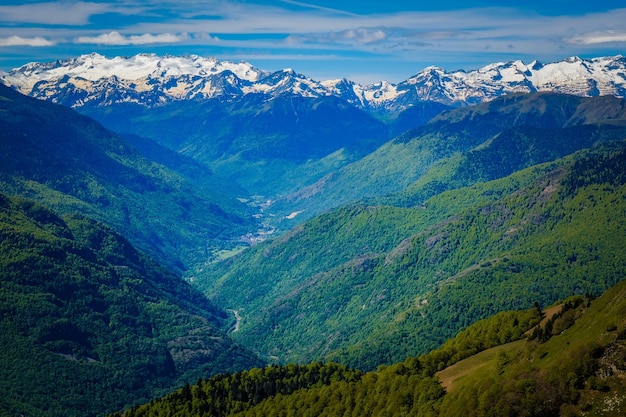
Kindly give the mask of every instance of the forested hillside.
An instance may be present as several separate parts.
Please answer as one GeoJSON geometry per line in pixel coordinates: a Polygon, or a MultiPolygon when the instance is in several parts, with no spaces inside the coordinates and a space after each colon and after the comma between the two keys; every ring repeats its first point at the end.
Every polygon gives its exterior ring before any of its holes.
{"type": "MultiPolygon", "coordinates": [[[[236,199],[247,195],[238,187],[221,179],[191,162],[187,166],[179,157],[161,156],[168,160],[169,168],[144,157],[138,150],[115,134],[94,121],[64,107],[26,97],[4,86],[0,86],[0,192],[32,198],[62,213],[82,212],[111,226],[160,262],[179,272],[210,257],[212,251],[229,245],[240,236],[254,229],[251,210],[236,199]]],[[[144,144],[143,148],[146,153],[152,149],[150,156],[155,156],[155,149],[144,144]]]]}
{"type": "Polygon", "coordinates": [[[624,141],[579,153],[557,161],[523,170],[503,179],[440,193],[414,208],[355,205],[313,219],[280,238],[257,246],[239,256],[213,268],[200,285],[219,305],[237,310],[242,319],[239,330],[233,337],[265,357],[279,362],[333,360],[367,371],[433,349],[465,326],[502,310],[527,308],[536,303],[546,305],[572,294],[599,294],[618,282],[626,273],[625,185],[626,153],[624,141]]]}
{"type": "Polygon", "coordinates": [[[319,176],[318,169],[325,173],[330,167],[320,166],[315,162],[341,149],[345,149],[347,157],[354,159],[371,152],[391,137],[385,125],[370,114],[333,97],[314,98],[287,96],[269,100],[264,94],[250,94],[236,99],[231,97],[203,101],[191,100],[150,108],[141,105],[119,104],[106,108],[80,108],[81,112],[94,118],[118,132],[129,133],[150,138],[163,146],[192,158],[211,168],[254,193],[271,196],[292,188],[319,176]],[[305,165],[309,167],[298,176],[291,175],[292,170],[305,165]]]}
{"type": "Polygon", "coordinates": [[[567,299],[548,316],[537,307],[524,311],[504,312],[470,326],[440,347],[426,354],[366,373],[351,372],[332,364],[321,365],[270,367],[232,375],[224,375],[200,381],[197,385],[187,386],[157,401],[128,410],[123,415],[127,417],[186,416],[351,416],[494,416],[622,416],[626,410],[626,392],[624,388],[626,343],[626,286],[623,280],[599,298],[576,296],[567,299]],[[292,383],[295,379],[303,382],[299,385],[292,383]]]}
{"type": "Polygon", "coordinates": [[[227,314],[206,300],[204,296],[178,277],[141,254],[123,237],[102,224],[79,215],[61,217],[35,202],[21,198],[10,198],[0,194],[0,344],[0,416],[93,416],[115,411],[139,401],[147,401],[189,381],[216,373],[238,371],[262,364],[252,353],[236,345],[223,332],[231,323],[227,314]]]}
{"type": "Polygon", "coordinates": [[[237,97],[225,97],[208,100],[190,100],[153,107],[121,103],[103,107],[80,106],[77,111],[94,118],[117,132],[148,137],[171,150],[192,158],[242,186],[254,195],[262,195],[270,199],[295,192],[342,167],[363,157],[400,133],[424,124],[449,106],[427,101],[414,103],[405,110],[384,115],[370,113],[336,97],[306,97],[286,94],[270,99],[267,95],[258,93],[237,97]]]}
{"type": "Polygon", "coordinates": [[[420,205],[428,198],[444,191],[506,176],[518,170],[566,156],[574,151],[612,140],[619,140],[626,137],[626,114],[624,100],[609,96],[586,98],[550,93],[506,95],[487,103],[445,111],[436,116],[423,126],[404,132],[368,155],[330,174],[308,187],[280,197],[272,207],[278,212],[303,212],[295,221],[310,217],[346,203],[365,198],[378,198],[398,193],[392,200],[382,200],[386,204],[408,206],[420,205]]]}

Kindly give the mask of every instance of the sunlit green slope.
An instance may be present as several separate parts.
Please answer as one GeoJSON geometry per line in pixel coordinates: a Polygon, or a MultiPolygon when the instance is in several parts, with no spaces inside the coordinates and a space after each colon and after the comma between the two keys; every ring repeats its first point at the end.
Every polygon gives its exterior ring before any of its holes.
{"type": "Polygon", "coordinates": [[[226,375],[204,380],[197,385],[185,387],[157,401],[127,410],[126,417],[186,416],[330,416],[369,416],[373,417],[420,416],[436,417],[453,416],[491,417],[518,416],[597,416],[618,417],[626,413],[626,281],[622,281],[598,298],[575,296],[544,312],[536,307],[523,311],[503,312],[472,325],[430,353],[366,373],[350,372],[334,365],[274,366],[233,375],[226,375]]]}

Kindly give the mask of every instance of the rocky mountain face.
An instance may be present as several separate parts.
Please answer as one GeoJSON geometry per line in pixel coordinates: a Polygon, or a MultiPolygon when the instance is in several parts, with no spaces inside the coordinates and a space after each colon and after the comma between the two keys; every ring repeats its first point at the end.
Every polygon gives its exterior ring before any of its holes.
{"type": "Polygon", "coordinates": [[[260,94],[271,98],[287,95],[309,97],[336,96],[355,106],[366,110],[384,112],[404,110],[421,101],[433,101],[451,105],[464,105],[480,103],[508,93],[547,91],[584,96],[612,95],[624,96],[626,89],[626,58],[620,56],[585,59],[572,57],[560,62],[544,64],[534,61],[528,64],[519,61],[493,63],[477,70],[448,72],[439,67],[428,67],[400,84],[392,84],[384,81],[365,86],[346,79],[317,81],[289,69],[271,73],[254,67],[246,62],[237,63],[196,56],[159,56],[151,54],[141,54],[131,57],[108,58],[94,53],[76,58],[48,63],[30,63],[6,73],[0,73],[0,81],[24,94],[73,107],[94,106],[106,106],[119,103],[136,103],[151,107],[182,100],[195,100],[219,97],[239,97],[249,94],[260,94]]]}

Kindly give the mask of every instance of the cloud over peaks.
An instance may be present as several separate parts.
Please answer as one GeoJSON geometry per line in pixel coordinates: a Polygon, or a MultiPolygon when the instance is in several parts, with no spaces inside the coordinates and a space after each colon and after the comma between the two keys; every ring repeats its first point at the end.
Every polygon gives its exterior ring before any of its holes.
{"type": "Polygon", "coordinates": [[[156,35],[152,34],[130,35],[125,36],[116,31],[111,32],[95,36],[83,36],[76,38],[75,42],[83,44],[114,45],[141,45],[163,43],[176,43],[188,39],[187,34],[181,34],[177,35],[169,33],[158,34],[156,35]]]}
{"type": "Polygon", "coordinates": [[[42,37],[36,37],[26,38],[18,36],[10,36],[6,38],[0,38],[0,46],[22,46],[41,47],[54,46],[55,42],[50,41],[42,37]]]}
{"type": "Polygon", "coordinates": [[[626,43],[626,31],[621,31],[612,30],[608,31],[589,33],[579,36],[570,39],[571,42],[575,44],[591,45],[607,43],[612,43],[619,42],[626,43]]]}
{"type": "Polygon", "coordinates": [[[87,24],[93,15],[109,11],[110,7],[107,3],[81,2],[72,2],[68,1],[56,2],[43,2],[32,4],[0,6],[0,22],[10,22],[14,24],[21,23],[33,23],[49,25],[82,25],[87,24]]]}

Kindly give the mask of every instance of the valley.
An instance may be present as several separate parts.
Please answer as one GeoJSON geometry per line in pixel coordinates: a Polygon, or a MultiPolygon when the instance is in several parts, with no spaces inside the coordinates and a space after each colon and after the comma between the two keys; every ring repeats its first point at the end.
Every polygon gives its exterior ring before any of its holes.
{"type": "Polygon", "coordinates": [[[291,70],[268,72],[251,66],[195,57],[161,57],[149,54],[111,59],[92,54],[57,63],[28,65],[0,75],[0,102],[0,324],[3,340],[0,408],[28,416],[278,415],[276,410],[289,410],[294,415],[462,415],[468,408],[487,416],[489,402],[522,415],[580,415],[615,397],[609,416],[623,411],[623,296],[626,267],[626,120],[624,57],[573,59],[548,64],[498,63],[467,74],[431,68],[400,83],[363,86],[348,80],[317,81],[291,70]],[[510,398],[510,409],[498,399],[510,398]]]}

